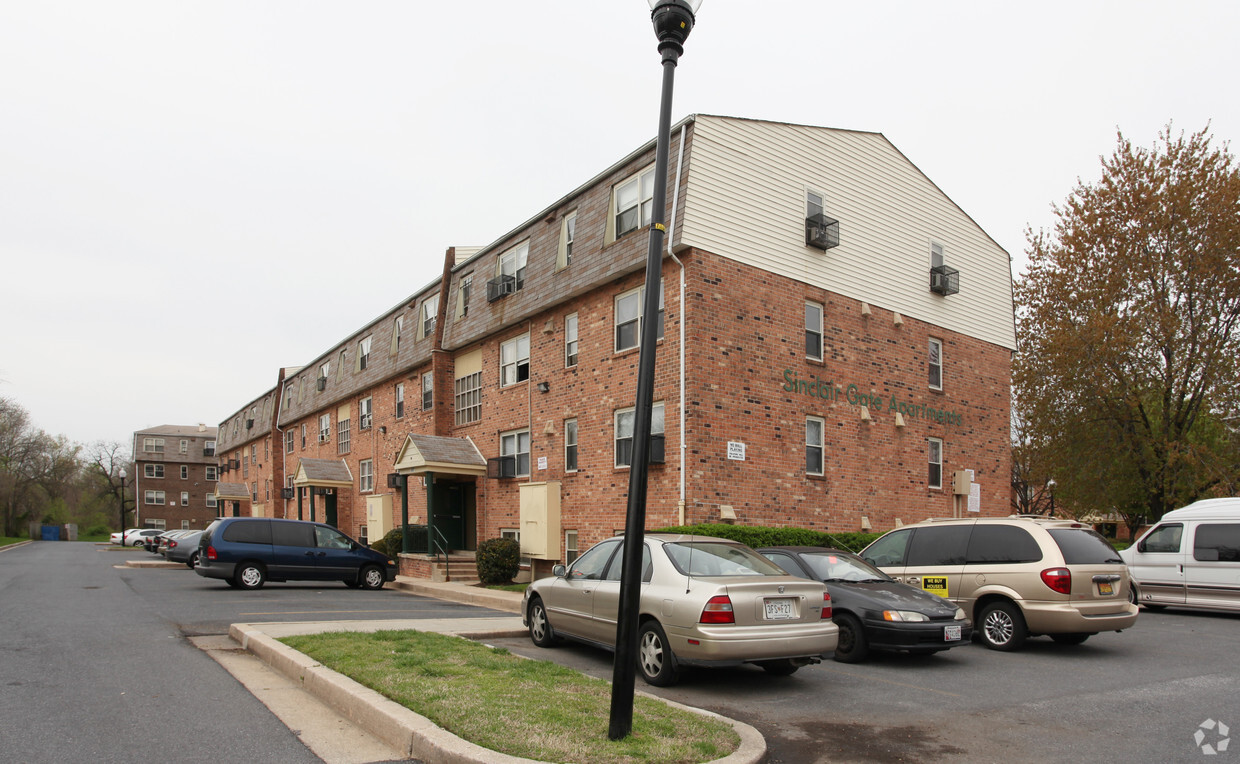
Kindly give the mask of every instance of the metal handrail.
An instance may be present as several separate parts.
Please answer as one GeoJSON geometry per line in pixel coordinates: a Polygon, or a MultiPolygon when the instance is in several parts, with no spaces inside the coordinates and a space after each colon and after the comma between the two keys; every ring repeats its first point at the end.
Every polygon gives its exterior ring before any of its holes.
{"type": "Polygon", "coordinates": [[[450,565],[448,553],[448,541],[442,531],[433,525],[428,524],[428,535],[433,549],[437,550],[432,554],[437,558],[442,553],[445,565],[445,581],[450,581],[451,577],[450,570],[450,565]]]}

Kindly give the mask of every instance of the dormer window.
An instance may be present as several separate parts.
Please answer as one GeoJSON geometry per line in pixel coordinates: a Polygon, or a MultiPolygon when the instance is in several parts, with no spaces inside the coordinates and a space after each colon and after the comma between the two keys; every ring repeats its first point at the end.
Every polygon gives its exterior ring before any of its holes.
{"type": "Polygon", "coordinates": [[[615,187],[614,196],[614,214],[615,237],[619,238],[630,232],[650,224],[653,210],[654,168],[652,167],[615,187]]]}
{"type": "Polygon", "coordinates": [[[525,242],[500,255],[497,262],[498,275],[488,282],[488,300],[493,301],[520,290],[523,286],[528,254],[528,242],[525,242]]]}

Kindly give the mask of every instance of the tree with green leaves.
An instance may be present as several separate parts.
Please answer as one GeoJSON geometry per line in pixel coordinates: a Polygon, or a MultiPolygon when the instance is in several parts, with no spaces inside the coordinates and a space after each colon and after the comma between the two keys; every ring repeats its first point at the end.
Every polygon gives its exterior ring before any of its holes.
{"type": "Polygon", "coordinates": [[[1190,135],[1174,135],[1169,125],[1151,148],[1137,146],[1120,134],[1113,156],[1102,160],[1102,176],[1090,185],[1080,181],[1063,204],[1054,206],[1054,230],[1028,234],[1029,273],[1015,287],[1020,347],[1013,371],[1016,404],[1027,427],[1027,437],[1056,483],[1056,499],[1082,512],[1118,511],[1131,528],[1199,498],[1235,492],[1240,468],[1234,401],[1240,382],[1240,173],[1227,146],[1214,146],[1207,128],[1190,135]]]}

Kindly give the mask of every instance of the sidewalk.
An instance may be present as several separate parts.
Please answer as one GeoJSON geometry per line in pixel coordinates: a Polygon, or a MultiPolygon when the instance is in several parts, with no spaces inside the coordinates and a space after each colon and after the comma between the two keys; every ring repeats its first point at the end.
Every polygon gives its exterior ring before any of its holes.
{"type": "MultiPolygon", "coordinates": [[[[278,641],[281,637],[330,631],[367,631],[411,629],[457,635],[477,640],[526,635],[519,616],[522,594],[444,582],[434,582],[398,576],[392,587],[405,592],[510,612],[515,615],[477,618],[409,619],[283,623],[239,623],[231,625],[229,635],[237,644],[341,715],[405,756],[427,762],[455,764],[538,764],[532,760],[509,756],[464,741],[403,706],[322,665],[278,641]]],[[[756,764],[766,757],[766,742],[754,727],[702,710],[659,699],[673,706],[720,719],[732,725],[741,738],[741,746],[732,754],[711,764],[756,764]]]]}

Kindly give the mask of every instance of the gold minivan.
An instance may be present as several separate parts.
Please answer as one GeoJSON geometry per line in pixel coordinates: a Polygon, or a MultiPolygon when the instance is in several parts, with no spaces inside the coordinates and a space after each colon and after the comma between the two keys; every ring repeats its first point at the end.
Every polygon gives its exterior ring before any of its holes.
{"type": "Polygon", "coordinates": [[[1139,608],[1129,602],[1129,578],[1126,566],[1112,546],[1086,524],[1043,517],[1014,516],[1003,518],[972,518],[928,520],[891,531],[867,546],[860,556],[898,580],[944,597],[964,609],[975,625],[975,633],[988,648],[1005,651],[1018,649],[1028,636],[1047,635],[1061,644],[1079,644],[1101,631],[1121,631],[1135,625],[1139,608]]]}

